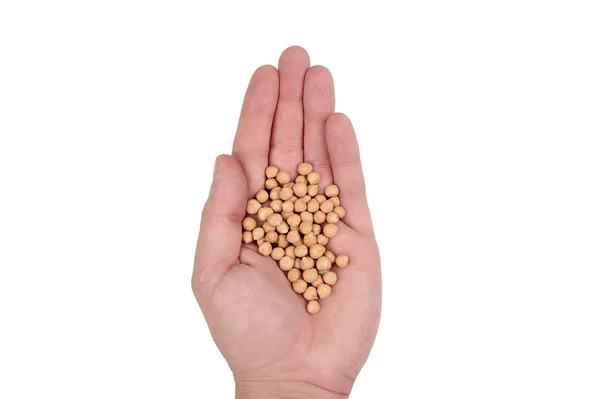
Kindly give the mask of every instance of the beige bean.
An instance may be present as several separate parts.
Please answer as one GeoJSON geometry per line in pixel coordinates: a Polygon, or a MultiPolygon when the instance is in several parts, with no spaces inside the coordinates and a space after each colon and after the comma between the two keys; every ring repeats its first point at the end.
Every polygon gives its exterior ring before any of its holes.
{"type": "Polygon", "coordinates": [[[334,212],[331,212],[327,214],[327,219],[326,217],[327,223],[335,224],[338,223],[340,219],[338,214],[334,212]]]}
{"type": "Polygon", "coordinates": [[[260,208],[261,210],[261,206],[260,202],[255,199],[250,199],[247,203],[246,212],[251,215],[257,214],[260,208]]]}
{"type": "Polygon", "coordinates": [[[335,196],[333,197],[330,198],[330,199],[332,202],[334,206],[335,207],[340,206],[341,203],[339,197],[335,196]]]}
{"type": "MultiPolygon", "coordinates": [[[[314,268],[309,269],[304,271],[303,270],[302,277],[307,283],[311,283],[315,281],[316,281],[318,274],[317,270],[314,268]]],[[[324,277],[324,281],[326,281],[325,279],[324,277]]]]}
{"type": "Polygon", "coordinates": [[[326,220],[326,214],[323,212],[319,210],[320,211],[315,212],[313,216],[314,220],[314,223],[320,224],[325,222],[326,220]]]}
{"type": "Polygon", "coordinates": [[[280,269],[284,271],[288,271],[292,269],[294,265],[294,259],[291,258],[287,256],[283,256],[279,261],[279,265],[280,269]]]}
{"type": "Polygon", "coordinates": [[[343,268],[347,267],[349,263],[349,257],[346,255],[338,255],[335,260],[335,263],[338,267],[343,268]]]}
{"type": "Polygon", "coordinates": [[[331,286],[335,285],[337,281],[337,275],[336,273],[332,271],[329,271],[323,275],[323,279],[325,283],[331,286]]]}
{"type": "Polygon", "coordinates": [[[318,301],[316,300],[312,300],[308,302],[307,307],[307,312],[311,314],[315,314],[319,312],[320,310],[320,305],[318,301]]]}
{"type": "Polygon", "coordinates": [[[346,213],[345,209],[341,206],[336,206],[333,211],[334,212],[338,215],[341,220],[346,214],[346,213]]]}
{"type": "Polygon", "coordinates": [[[308,184],[308,182],[306,178],[306,176],[302,175],[298,175],[295,180],[295,183],[302,183],[306,185],[308,184]]]}
{"type": "Polygon", "coordinates": [[[288,247],[289,246],[289,242],[287,241],[286,234],[280,234],[279,237],[278,242],[278,246],[284,249],[288,247]]]}
{"type": "Polygon", "coordinates": [[[319,203],[313,197],[307,204],[307,211],[311,213],[314,213],[318,211],[319,209],[319,203]]]}
{"type": "Polygon", "coordinates": [[[321,275],[318,275],[316,280],[310,284],[312,285],[312,286],[317,288],[322,284],[324,284],[323,280],[321,275]]]}
{"type": "Polygon", "coordinates": [[[256,221],[251,217],[245,217],[243,220],[242,225],[245,231],[252,231],[256,226],[256,221]]]}
{"type": "Polygon", "coordinates": [[[275,231],[269,231],[271,232],[267,232],[265,236],[265,240],[269,243],[273,244],[277,242],[279,236],[277,232],[275,231]]]}
{"type": "Polygon", "coordinates": [[[256,196],[256,199],[262,204],[263,204],[269,200],[269,194],[264,189],[260,189],[262,190],[259,190],[256,196]]]}
{"type": "Polygon", "coordinates": [[[299,174],[305,176],[312,172],[313,170],[313,166],[309,163],[301,163],[300,165],[299,163],[297,170],[299,174]]]}
{"type": "Polygon", "coordinates": [[[324,195],[320,194],[317,195],[313,198],[320,204],[326,200],[326,197],[324,195]]]}
{"type": "Polygon", "coordinates": [[[305,201],[301,199],[299,199],[294,202],[294,212],[298,213],[299,214],[307,210],[307,205],[305,201]]]}
{"type": "Polygon", "coordinates": [[[302,258],[300,262],[300,268],[303,270],[307,270],[313,268],[315,265],[315,260],[312,258],[308,256],[306,256],[302,258]]]}
{"type": "Polygon", "coordinates": [[[327,257],[325,256],[321,256],[323,257],[318,258],[316,262],[316,267],[318,271],[328,270],[331,269],[332,264],[331,260],[327,257]]]}
{"type": "Polygon", "coordinates": [[[285,250],[285,256],[289,257],[293,259],[295,259],[295,247],[293,246],[288,246],[285,250]]]}
{"type": "Polygon", "coordinates": [[[313,214],[307,211],[304,211],[300,213],[301,222],[302,221],[306,221],[312,223],[313,221],[313,214]]]}
{"type": "Polygon", "coordinates": [[[328,197],[334,197],[338,195],[339,193],[339,189],[337,185],[333,184],[331,184],[325,188],[325,195],[328,197]]]}
{"type": "Polygon", "coordinates": [[[286,201],[292,198],[293,194],[293,192],[291,188],[287,187],[284,187],[280,190],[279,195],[280,199],[284,201],[286,201]]]}
{"type": "Polygon", "coordinates": [[[317,259],[324,255],[325,251],[325,249],[322,245],[318,244],[313,244],[309,249],[310,255],[313,259],[317,259]]]}
{"type": "Polygon", "coordinates": [[[307,180],[309,184],[314,185],[319,183],[320,179],[320,174],[317,172],[313,171],[307,175],[307,180]]]}
{"type": "Polygon", "coordinates": [[[275,178],[277,175],[279,171],[278,167],[270,165],[271,166],[267,166],[265,170],[265,174],[267,178],[275,178]]]}
{"type": "Polygon", "coordinates": [[[336,224],[326,224],[323,228],[323,234],[329,238],[336,236],[339,230],[336,224]]]}
{"type": "Polygon", "coordinates": [[[273,259],[276,261],[278,261],[285,256],[285,252],[283,248],[278,247],[274,247],[271,253],[272,260],[273,259]]]}
{"type": "Polygon", "coordinates": [[[282,221],[276,228],[277,232],[281,234],[287,234],[289,231],[289,226],[286,221],[282,221]]]}
{"type": "Polygon", "coordinates": [[[303,183],[295,183],[293,187],[293,192],[298,198],[303,197],[306,195],[307,195],[307,185],[303,183]]]}
{"type": "Polygon", "coordinates": [[[312,185],[308,185],[307,192],[308,195],[312,197],[315,197],[318,193],[318,185],[316,184],[310,184],[312,185]]]}
{"type": "Polygon", "coordinates": [[[301,218],[301,216],[296,214],[291,214],[286,220],[289,226],[292,227],[297,227],[302,223],[301,218]]]}
{"type": "Polygon", "coordinates": [[[307,282],[302,279],[297,279],[292,285],[293,291],[299,294],[303,294],[306,290],[308,286],[307,282]]]}
{"type": "Polygon", "coordinates": [[[274,213],[274,210],[272,208],[268,207],[263,207],[258,210],[258,219],[263,222],[266,221],[269,216],[274,213]]]}
{"type": "Polygon", "coordinates": [[[277,187],[279,183],[278,183],[276,179],[272,178],[270,178],[266,180],[265,184],[265,188],[269,190],[271,190],[277,187]]]}
{"type": "Polygon", "coordinates": [[[282,223],[283,219],[281,215],[277,213],[273,213],[268,217],[267,222],[271,225],[276,227],[277,226],[282,223]]]}
{"type": "Polygon", "coordinates": [[[265,233],[264,229],[261,227],[256,227],[252,232],[253,239],[256,240],[262,239],[264,237],[265,233]]]}
{"type": "Polygon", "coordinates": [[[289,270],[287,274],[287,277],[289,281],[293,283],[301,278],[301,271],[297,269],[293,268],[294,269],[289,270]]]}
{"type": "Polygon", "coordinates": [[[258,249],[261,254],[265,256],[269,256],[270,255],[272,251],[272,247],[271,243],[267,242],[265,242],[261,244],[258,249]]]}
{"type": "Polygon", "coordinates": [[[317,287],[317,292],[318,296],[320,299],[324,299],[330,296],[332,291],[331,286],[330,286],[326,284],[322,284],[317,287]]]}
{"type": "Polygon", "coordinates": [[[282,203],[282,212],[293,212],[294,208],[294,202],[288,199],[282,203]]]}
{"type": "Polygon", "coordinates": [[[303,240],[302,240],[305,246],[309,247],[317,243],[317,238],[315,234],[311,232],[311,233],[304,235],[303,240]]]}
{"type": "Polygon", "coordinates": [[[307,300],[313,300],[318,298],[317,289],[313,286],[309,286],[305,291],[303,294],[303,297],[307,300]]]}
{"type": "Polygon", "coordinates": [[[317,243],[321,245],[327,245],[329,238],[322,234],[318,234],[317,237],[317,243]]]}
{"type": "Polygon", "coordinates": [[[276,180],[281,184],[286,184],[290,182],[290,176],[288,172],[280,170],[277,174],[276,176],[276,180]]]}
{"type": "Polygon", "coordinates": [[[323,201],[320,205],[320,210],[326,214],[333,211],[334,205],[333,207],[333,202],[330,200],[325,200],[327,201],[323,201]]]}
{"type": "Polygon", "coordinates": [[[308,255],[308,248],[306,245],[302,244],[295,247],[295,252],[294,252],[296,257],[300,257],[300,258],[304,257],[308,255]]]}
{"type": "Polygon", "coordinates": [[[281,189],[281,187],[276,187],[272,188],[269,194],[271,200],[280,200],[279,193],[281,189]]]}
{"type": "Polygon", "coordinates": [[[242,241],[247,244],[251,243],[254,240],[252,232],[248,231],[244,231],[242,234],[242,241]]]}
{"type": "Polygon", "coordinates": [[[308,222],[305,221],[300,224],[298,229],[300,233],[304,234],[308,234],[312,232],[312,223],[308,222]]]}
{"type": "Polygon", "coordinates": [[[274,212],[276,212],[280,213],[282,210],[282,204],[283,202],[279,199],[275,200],[272,200],[269,205],[270,208],[274,210],[274,212]]]}

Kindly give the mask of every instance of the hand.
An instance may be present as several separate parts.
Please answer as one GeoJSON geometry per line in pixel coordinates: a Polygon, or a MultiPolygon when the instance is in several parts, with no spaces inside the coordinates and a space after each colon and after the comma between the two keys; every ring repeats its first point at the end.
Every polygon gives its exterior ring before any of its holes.
{"type": "Polygon", "coordinates": [[[330,72],[322,66],[310,66],[309,55],[301,47],[289,47],[280,57],[278,70],[271,66],[260,67],[251,78],[243,105],[231,156],[222,155],[217,158],[211,191],[203,212],[192,280],[192,287],[217,345],[233,371],[238,398],[288,397],[293,398],[335,398],[347,396],[372,347],[380,319],[381,299],[380,260],[367,203],[357,140],[350,121],[345,115],[334,113],[334,88],[330,72]],[[304,161],[312,163],[321,176],[320,192],[334,181],[340,188],[340,200],[348,214],[339,224],[339,234],[326,245],[336,254],[348,254],[350,261],[348,268],[336,270],[339,278],[330,297],[321,301],[321,311],[314,315],[307,313],[305,298],[293,292],[285,274],[273,259],[259,255],[255,245],[241,245],[241,222],[245,214],[246,202],[264,186],[264,169],[271,164],[288,171],[295,178],[297,165],[304,161]]]}

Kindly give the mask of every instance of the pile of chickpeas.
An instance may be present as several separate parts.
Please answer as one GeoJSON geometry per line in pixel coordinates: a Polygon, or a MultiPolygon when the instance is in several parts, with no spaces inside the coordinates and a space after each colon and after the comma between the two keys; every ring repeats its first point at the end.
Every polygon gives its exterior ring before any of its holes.
{"type": "Polygon", "coordinates": [[[307,311],[312,314],[320,311],[319,299],[324,299],[330,296],[337,281],[337,274],[331,270],[334,265],[343,268],[348,266],[349,260],[347,255],[335,255],[325,247],[338,232],[337,222],[345,216],[345,211],[340,202],[339,196],[339,188],[333,184],[326,187],[323,195],[318,193],[320,176],[310,163],[301,163],[298,167],[298,177],[292,182],[289,173],[274,166],[268,166],[265,171],[266,177],[265,188],[260,190],[255,197],[247,202],[246,210],[247,214],[242,223],[243,230],[242,241],[247,244],[256,241],[260,253],[277,261],[281,270],[285,272],[294,292],[302,295],[307,301],[307,311]]]}

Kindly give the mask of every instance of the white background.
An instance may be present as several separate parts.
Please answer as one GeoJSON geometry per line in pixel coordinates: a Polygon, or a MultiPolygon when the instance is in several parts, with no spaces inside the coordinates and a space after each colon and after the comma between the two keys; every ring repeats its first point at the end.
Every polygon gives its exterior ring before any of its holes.
{"type": "Polygon", "coordinates": [[[0,2],[0,398],[233,398],[234,385],[228,368],[213,343],[190,289],[192,261],[201,210],[209,188],[215,156],[229,152],[247,80],[258,65],[276,62],[281,50],[299,43],[311,53],[313,63],[329,66],[336,81],[338,109],[352,118],[359,137],[375,227],[382,254],[384,298],[381,328],[370,358],[355,385],[353,398],[600,398],[600,14],[595,1],[467,1],[361,2],[304,2],[94,1],[6,1],[0,2]]]}

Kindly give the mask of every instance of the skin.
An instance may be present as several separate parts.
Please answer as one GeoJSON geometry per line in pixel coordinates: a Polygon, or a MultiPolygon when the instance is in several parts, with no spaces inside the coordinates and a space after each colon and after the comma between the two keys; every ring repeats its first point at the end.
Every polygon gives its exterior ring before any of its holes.
{"type": "Polygon", "coordinates": [[[221,155],[216,159],[213,183],[203,212],[192,280],[192,288],[216,343],[234,374],[237,398],[346,398],[372,347],[380,320],[381,300],[380,260],[367,202],[357,140],[351,122],[344,114],[334,113],[334,91],[332,75],[324,66],[310,66],[309,54],[301,47],[290,47],[281,54],[278,69],[267,65],[257,69],[250,81],[244,101],[231,155],[221,155]],[[344,269],[334,268],[339,277],[330,297],[320,301],[321,311],[313,316],[306,312],[306,299],[292,291],[288,278],[273,259],[260,255],[255,244],[241,244],[241,223],[245,215],[247,200],[264,187],[266,166],[274,165],[288,171],[294,180],[300,162],[310,162],[321,175],[320,192],[335,181],[340,190],[339,196],[347,214],[338,224],[339,232],[326,246],[336,254],[349,255],[349,266],[344,269]]]}

